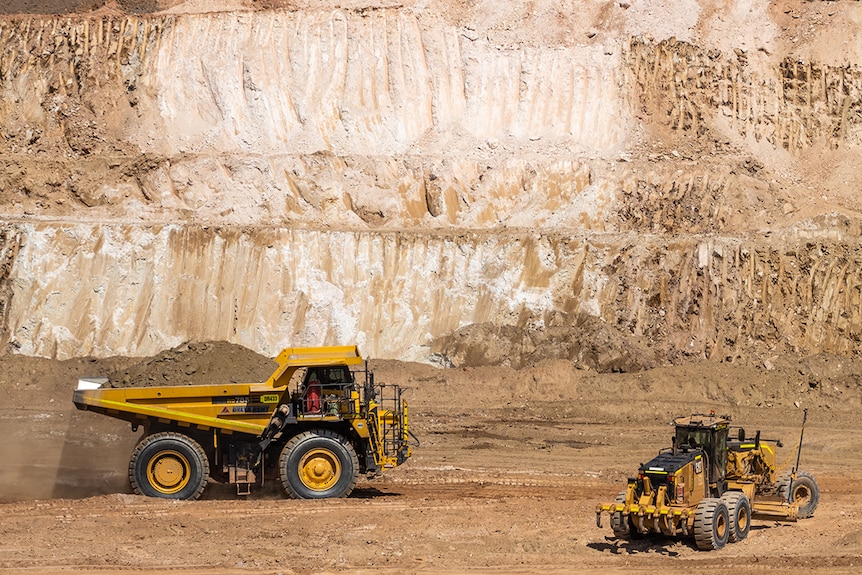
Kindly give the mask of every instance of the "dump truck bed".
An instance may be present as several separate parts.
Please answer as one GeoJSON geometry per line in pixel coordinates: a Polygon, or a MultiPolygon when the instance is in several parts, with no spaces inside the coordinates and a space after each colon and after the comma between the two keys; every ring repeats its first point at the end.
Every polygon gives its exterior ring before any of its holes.
{"type": "Polygon", "coordinates": [[[148,418],[154,418],[164,423],[174,422],[203,429],[215,428],[233,432],[247,433],[257,436],[262,433],[281,397],[283,390],[260,384],[228,384],[224,385],[186,386],[172,386],[137,388],[78,389],[74,392],[73,401],[78,409],[97,412],[135,424],[144,422],[148,418]]]}
{"type": "Polygon", "coordinates": [[[225,431],[261,435],[280,402],[294,372],[301,367],[320,365],[355,365],[363,362],[357,346],[331,346],[327,347],[299,347],[285,348],[275,359],[279,366],[264,383],[236,383],[228,384],[109,388],[99,384],[107,381],[81,379],[72,399],[78,409],[97,412],[135,424],[154,418],[162,423],[175,423],[185,427],[195,426],[201,429],[220,429],[225,431]]]}

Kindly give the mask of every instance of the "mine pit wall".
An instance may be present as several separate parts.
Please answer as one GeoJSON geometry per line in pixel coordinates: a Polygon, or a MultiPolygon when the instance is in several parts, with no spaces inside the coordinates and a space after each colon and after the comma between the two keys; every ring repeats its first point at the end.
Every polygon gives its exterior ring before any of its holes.
{"type": "Polygon", "coordinates": [[[127,152],[163,154],[241,152],[248,154],[307,154],[325,150],[340,155],[421,154],[424,146],[442,137],[450,146],[468,151],[486,142],[556,142],[581,151],[613,153],[633,134],[632,116],[660,111],[658,121],[680,131],[697,133],[723,125],[737,134],[796,152],[825,137],[833,146],[847,140],[859,143],[862,112],[862,74],[856,64],[836,66],[790,58],[775,62],[757,53],[726,53],[671,39],[655,42],[633,37],[599,45],[506,47],[439,21],[427,21],[408,10],[380,9],[364,11],[222,13],[159,17],[27,18],[0,21],[0,89],[7,103],[1,121],[8,127],[0,146],[13,153],[38,144],[42,151],[61,155],[127,152]],[[86,141],[78,128],[99,136],[86,141]]]}
{"type": "Polygon", "coordinates": [[[856,64],[830,65],[788,57],[776,65],[763,66],[760,54],[741,51],[725,54],[672,39],[656,43],[633,37],[625,51],[625,69],[629,71],[628,84],[637,87],[642,98],[653,103],[674,130],[696,134],[721,124],[740,136],[797,153],[819,141],[825,141],[833,148],[847,142],[860,143],[862,135],[862,72],[856,64]]]}
{"type": "MultiPolygon", "coordinates": [[[[660,124],[681,134],[731,140],[744,149],[752,142],[798,155],[817,141],[836,147],[862,144],[862,73],[856,64],[835,66],[789,58],[774,61],[759,53],[723,53],[683,42],[626,38],[588,46],[503,46],[469,31],[403,9],[365,11],[225,13],[151,17],[27,18],[0,20],[0,216],[136,221],[189,221],[206,224],[399,229],[528,227],[604,231],[726,233],[727,210],[742,204],[724,191],[742,197],[766,182],[751,178],[741,183],[700,156],[672,159],[666,174],[645,175],[637,147],[643,125],[660,124]],[[637,189],[648,175],[668,196],[637,189]],[[685,184],[694,171],[708,185],[685,184]],[[683,193],[683,202],[667,200],[683,193]]],[[[758,213],[745,222],[766,221],[758,213]]]]}
{"type": "Polygon", "coordinates": [[[667,242],[662,237],[606,234],[579,238],[523,232],[441,234],[308,231],[285,229],[252,230],[171,225],[156,226],[15,224],[3,227],[3,344],[19,353],[60,358],[82,355],[149,355],[187,340],[227,340],[273,356],[283,345],[359,344],[363,352],[379,358],[427,359],[432,340],[467,324],[484,322],[528,328],[573,323],[578,314],[595,315],[621,330],[638,336],[673,362],[705,357],[727,361],[748,360],[756,353],[856,353],[862,333],[862,269],[858,244],[810,239],[793,247],[739,239],[695,238],[667,242]]]}
{"type": "MultiPolygon", "coordinates": [[[[359,343],[370,356],[422,359],[431,341],[469,323],[486,322],[532,328],[575,322],[577,314],[593,315],[654,347],[671,362],[703,357],[733,361],[782,353],[859,352],[859,233],[825,221],[767,238],[729,221],[742,196],[769,192],[760,181],[694,164],[676,180],[675,166],[645,175],[631,160],[640,122],[652,122],[692,136],[713,129],[797,153],[821,138],[836,146],[859,143],[861,73],[856,65],[837,66],[702,50],[684,42],[631,39],[590,46],[501,46],[474,33],[396,9],[363,11],[271,12],[125,18],[29,18],[0,20],[1,152],[0,343],[19,353],[54,357],[152,354],[186,340],[225,339],[273,356],[284,345],[359,343]]],[[[755,211],[733,215],[755,226],[765,214],[755,211]]]]}
{"type": "Polygon", "coordinates": [[[627,114],[618,76],[621,46],[501,47],[436,20],[420,24],[418,15],[408,10],[380,9],[364,11],[218,13],[180,16],[0,20],[0,78],[5,99],[15,104],[6,120],[27,120],[31,130],[13,131],[4,143],[15,152],[44,137],[46,149],[77,153],[110,152],[135,146],[140,152],[169,154],[232,151],[251,154],[308,153],[327,150],[340,155],[404,153],[455,129],[464,132],[450,144],[468,149],[489,138],[553,139],[594,149],[610,149],[623,138],[627,114]],[[100,140],[83,144],[71,128],[72,117],[100,135],[100,140]],[[106,129],[105,119],[122,120],[122,131],[106,129]]]}

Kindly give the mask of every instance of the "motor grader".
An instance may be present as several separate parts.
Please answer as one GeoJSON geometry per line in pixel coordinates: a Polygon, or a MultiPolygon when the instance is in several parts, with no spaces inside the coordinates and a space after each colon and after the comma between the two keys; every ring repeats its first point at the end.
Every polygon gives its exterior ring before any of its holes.
{"type": "Polygon", "coordinates": [[[416,442],[408,426],[408,408],[398,385],[378,385],[356,346],[285,348],[276,358],[277,368],[265,383],[110,388],[106,378],[82,378],[72,399],[79,410],[93,411],[130,422],[133,433],[141,426],[144,431],[132,454],[129,465],[129,480],[136,494],[172,499],[198,499],[211,477],[236,486],[238,494],[248,495],[253,485],[262,485],[268,470],[277,475],[288,497],[302,499],[346,497],[354,488],[361,473],[371,477],[407,461],[416,442]],[[291,378],[301,369],[294,386],[290,389],[291,378]],[[353,372],[351,368],[364,363],[364,369],[353,372]]]}
{"type": "Polygon", "coordinates": [[[629,479],[626,490],[620,493],[614,502],[599,504],[596,509],[598,527],[602,527],[602,514],[609,515],[611,529],[617,538],[636,538],[654,534],[669,536],[693,536],[697,547],[702,550],[720,549],[730,542],[741,541],[748,536],[752,519],[791,521],[812,516],[819,502],[819,488],[812,474],[798,471],[802,440],[802,432],[796,456],[796,464],[789,473],[782,473],[776,463],[776,447],[782,447],[780,440],[763,439],[759,430],[752,439],[741,427],[730,428],[730,416],[717,416],[712,412],[676,418],[673,422],[675,430],[671,448],[662,449],[655,458],[640,466],[637,476],[629,479]]]}

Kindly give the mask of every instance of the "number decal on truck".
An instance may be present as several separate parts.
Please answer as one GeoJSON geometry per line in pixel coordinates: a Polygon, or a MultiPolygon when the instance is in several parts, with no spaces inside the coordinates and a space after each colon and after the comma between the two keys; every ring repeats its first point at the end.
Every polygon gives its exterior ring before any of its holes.
{"type": "Polygon", "coordinates": [[[212,397],[212,404],[246,404],[250,401],[248,396],[234,396],[230,397],[212,397]]]}

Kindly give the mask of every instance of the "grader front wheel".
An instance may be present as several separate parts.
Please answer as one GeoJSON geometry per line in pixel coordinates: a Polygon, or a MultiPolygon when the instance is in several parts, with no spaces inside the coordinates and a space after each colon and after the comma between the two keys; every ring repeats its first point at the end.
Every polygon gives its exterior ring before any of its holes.
{"type": "Polygon", "coordinates": [[[798,503],[798,515],[799,519],[811,517],[818,506],[820,494],[818,485],[814,477],[808,472],[801,471],[797,474],[797,478],[791,482],[792,476],[789,474],[782,475],[778,481],[778,493],[785,497],[790,501],[798,503]]]}

